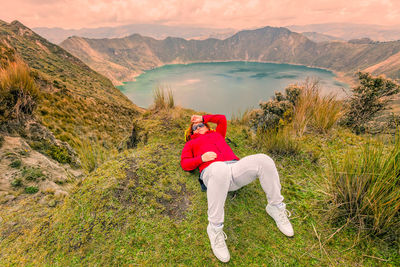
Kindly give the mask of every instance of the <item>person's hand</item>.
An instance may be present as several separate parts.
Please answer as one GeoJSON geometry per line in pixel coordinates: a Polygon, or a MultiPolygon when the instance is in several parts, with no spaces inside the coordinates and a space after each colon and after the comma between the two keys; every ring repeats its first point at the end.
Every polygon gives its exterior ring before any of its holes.
{"type": "Polygon", "coordinates": [[[217,158],[217,154],[214,152],[210,151],[205,153],[201,156],[202,161],[205,162],[211,161],[217,158]]]}
{"type": "Polygon", "coordinates": [[[200,115],[192,115],[191,118],[191,122],[195,123],[199,123],[203,122],[203,117],[200,115]]]}

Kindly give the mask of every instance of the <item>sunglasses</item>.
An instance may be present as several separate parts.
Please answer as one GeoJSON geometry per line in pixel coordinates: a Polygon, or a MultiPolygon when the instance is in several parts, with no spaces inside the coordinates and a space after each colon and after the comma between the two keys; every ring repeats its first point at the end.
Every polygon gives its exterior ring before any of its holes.
{"type": "Polygon", "coordinates": [[[205,124],[202,123],[192,126],[192,130],[195,131],[199,128],[201,128],[205,126],[205,124]]]}

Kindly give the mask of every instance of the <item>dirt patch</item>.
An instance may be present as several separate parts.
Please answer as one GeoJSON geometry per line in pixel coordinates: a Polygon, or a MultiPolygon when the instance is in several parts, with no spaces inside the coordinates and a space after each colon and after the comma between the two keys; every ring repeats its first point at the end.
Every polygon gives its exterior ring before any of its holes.
{"type": "Polygon", "coordinates": [[[138,178],[136,173],[138,166],[135,159],[133,158],[132,158],[128,160],[128,166],[125,170],[126,176],[126,178],[120,182],[118,186],[114,191],[114,195],[119,202],[125,205],[134,205],[132,188],[136,188],[138,185],[138,178]]]}
{"type": "Polygon", "coordinates": [[[165,210],[161,213],[171,218],[179,221],[185,219],[186,217],[186,212],[191,203],[189,197],[190,196],[189,192],[188,192],[185,184],[179,184],[181,188],[181,192],[177,192],[173,190],[168,190],[166,193],[172,198],[168,199],[162,198],[157,198],[157,202],[164,206],[165,210]]]}

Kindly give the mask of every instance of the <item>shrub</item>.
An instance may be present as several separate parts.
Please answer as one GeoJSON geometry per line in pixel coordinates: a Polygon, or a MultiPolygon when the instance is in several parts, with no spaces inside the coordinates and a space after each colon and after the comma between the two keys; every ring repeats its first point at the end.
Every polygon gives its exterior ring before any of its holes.
{"type": "Polygon", "coordinates": [[[285,122],[290,121],[292,112],[295,104],[297,101],[301,91],[301,87],[297,85],[290,85],[289,87],[285,88],[285,92],[283,94],[280,92],[275,92],[275,94],[269,101],[263,102],[259,104],[261,109],[253,118],[251,121],[252,126],[257,129],[267,130],[271,129],[275,129],[281,124],[285,124],[285,122]]]}
{"type": "Polygon", "coordinates": [[[50,143],[50,142],[46,140],[42,140],[40,141],[35,141],[29,142],[30,146],[34,149],[50,157],[60,163],[72,163],[72,159],[68,151],[65,147],[60,147],[50,143]]]}
{"type": "Polygon", "coordinates": [[[18,60],[10,63],[4,69],[0,69],[0,119],[3,120],[16,119],[18,120],[22,118],[24,114],[31,114],[36,106],[36,101],[39,96],[39,90],[30,74],[29,68],[27,66],[22,60],[18,60]]]}
{"type": "Polygon", "coordinates": [[[15,178],[17,179],[13,179],[11,182],[11,185],[14,187],[18,187],[22,186],[23,182],[22,184],[22,179],[20,178],[15,178]]]}
{"type": "Polygon", "coordinates": [[[391,96],[399,92],[400,88],[399,85],[392,81],[381,77],[374,77],[368,73],[358,72],[357,74],[359,79],[360,85],[351,89],[352,95],[348,103],[348,110],[346,114],[344,123],[358,133],[364,132],[366,129],[366,124],[371,121],[378,112],[386,108],[391,96]]]}
{"type": "Polygon", "coordinates": [[[327,176],[329,197],[330,202],[332,206],[329,210],[331,216],[335,221],[345,219],[357,227],[359,231],[363,231],[374,234],[382,234],[400,229],[400,163],[400,135],[398,133],[394,146],[390,147],[390,151],[385,151],[384,144],[370,141],[362,147],[361,152],[357,152],[353,150],[347,152],[342,159],[330,159],[330,170],[327,176]]]}
{"type": "Polygon", "coordinates": [[[153,109],[158,110],[173,108],[175,104],[174,103],[174,99],[172,90],[170,88],[166,88],[159,86],[154,90],[153,103],[153,109]]]}
{"type": "Polygon", "coordinates": [[[37,179],[45,176],[41,170],[42,169],[31,167],[24,167],[22,171],[22,176],[27,180],[32,181],[36,181],[37,179]]]}
{"type": "Polygon", "coordinates": [[[34,186],[30,186],[25,188],[25,192],[28,194],[34,194],[38,192],[39,191],[38,187],[34,186]]]}
{"type": "Polygon", "coordinates": [[[19,168],[21,165],[21,160],[17,159],[19,160],[15,160],[11,162],[9,166],[13,168],[19,168]]]}
{"type": "Polygon", "coordinates": [[[4,138],[1,134],[0,136],[0,148],[1,148],[4,142],[4,138]]]}
{"type": "Polygon", "coordinates": [[[342,115],[342,105],[340,101],[336,100],[336,96],[333,94],[322,96],[320,94],[320,89],[318,80],[306,79],[303,83],[291,85],[286,88],[284,93],[276,92],[274,97],[270,100],[260,104],[261,109],[251,122],[255,128],[260,128],[264,130],[273,129],[287,125],[292,127],[298,135],[302,135],[308,128],[320,132],[327,132],[338,120],[342,115]]]}

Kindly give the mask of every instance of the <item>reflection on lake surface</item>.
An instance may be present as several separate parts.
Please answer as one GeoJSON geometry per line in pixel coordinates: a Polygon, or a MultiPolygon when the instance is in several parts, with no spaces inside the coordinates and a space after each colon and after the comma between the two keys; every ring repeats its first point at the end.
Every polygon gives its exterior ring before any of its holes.
{"type": "Polygon", "coordinates": [[[136,81],[126,83],[118,88],[132,101],[139,106],[147,108],[153,103],[153,91],[158,86],[172,89],[174,96],[175,104],[196,110],[211,113],[225,114],[228,118],[239,111],[243,111],[250,107],[258,107],[258,102],[267,100],[277,91],[281,91],[290,84],[303,81],[308,77],[319,79],[323,92],[341,92],[341,88],[348,88],[347,84],[338,82],[332,72],[326,70],[295,65],[251,62],[219,62],[215,63],[201,63],[168,65],[148,71],[137,77],[136,81]]]}

